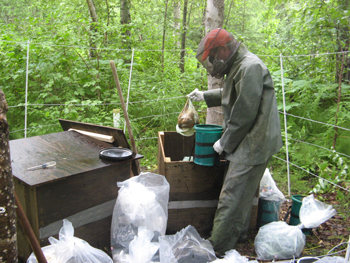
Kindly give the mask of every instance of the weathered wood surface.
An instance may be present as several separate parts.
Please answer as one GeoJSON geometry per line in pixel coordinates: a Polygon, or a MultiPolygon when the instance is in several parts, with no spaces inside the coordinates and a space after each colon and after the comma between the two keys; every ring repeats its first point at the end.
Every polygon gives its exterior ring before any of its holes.
{"type": "Polygon", "coordinates": [[[194,156],[194,142],[195,136],[185,137],[175,132],[158,132],[158,173],[165,176],[170,185],[169,202],[179,202],[183,201],[187,204],[185,208],[173,208],[168,210],[167,234],[173,234],[190,225],[194,227],[202,237],[208,237],[211,231],[216,208],[211,206],[205,207],[196,207],[198,203],[195,201],[213,201],[218,200],[222,185],[225,170],[225,166],[217,166],[209,167],[197,165],[192,161],[182,161],[185,156],[194,156]],[[186,201],[193,201],[193,207],[186,201]],[[169,163],[168,158],[172,159],[169,163]]]}
{"type": "Polygon", "coordinates": [[[60,119],[59,120],[61,126],[64,131],[68,131],[70,128],[75,129],[91,132],[107,135],[114,136],[112,137],[116,140],[112,143],[112,145],[117,147],[121,146],[121,147],[130,149],[130,145],[128,143],[124,133],[123,130],[115,128],[108,127],[92,124],[77,122],[68,120],[60,119]]]}
{"type": "MultiPolygon", "coordinates": [[[[73,131],[62,132],[27,138],[23,139],[11,140],[10,145],[12,156],[12,167],[14,176],[31,186],[34,186],[82,173],[103,168],[112,165],[117,165],[126,161],[116,162],[103,160],[99,158],[99,151],[104,148],[111,147],[111,144],[99,141],[73,131]],[[56,161],[56,166],[51,168],[28,171],[27,169],[31,167],[43,164],[50,161],[56,161]]],[[[143,157],[136,154],[133,159],[143,157]]]]}
{"type": "Polygon", "coordinates": [[[216,207],[204,208],[180,209],[170,209],[168,213],[168,220],[167,229],[166,233],[170,235],[175,233],[181,230],[189,225],[191,225],[195,228],[202,238],[206,238],[210,237],[210,233],[212,230],[213,223],[216,207]]]}
{"type": "MultiPolygon", "coordinates": [[[[64,131],[68,131],[70,128],[77,129],[89,132],[99,133],[101,134],[114,136],[113,137],[115,141],[111,143],[113,146],[126,148],[131,149],[131,148],[125,136],[124,132],[120,129],[97,125],[72,121],[69,120],[59,119],[61,126],[64,131]]],[[[137,175],[140,173],[139,164],[138,165],[139,160],[134,160],[132,163],[132,169],[133,175],[137,175]]]]}
{"type": "MultiPolygon", "coordinates": [[[[41,235],[45,229],[52,229],[52,225],[62,224],[62,219],[74,217],[77,222],[89,219],[90,221],[75,228],[75,236],[83,239],[92,246],[103,249],[109,248],[111,219],[113,208],[112,204],[117,197],[118,189],[116,183],[129,179],[132,174],[131,169],[131,162],[144,156],[135,153],[131,160],[115,161],[103,160],[99,158],[99,150],[113,146],[73,131],[65,131],[57,133],[10,141],[13,172],[16,191],[32,227],[42,246],[48,245],[48,236],[41,235]],[[49,161],[56,161],[56,166],[51,168],[27,171],[27,168],[48,162],[49,161]],[[98,207],[108,204],[104,217],[95,219],[99,215],[98,207]]],[[[32,253],[30,248],[20,228],[18,238],[20,260],[24,260],[32,253]]],[[[53,236],[58,237],[56,232],[53,236]]]]}
{"type": "MultiPolygon", "coordinates": [[[[211,230],[215,214],[216,208],[211,205],[207,207],[196,207],[199,201],[217,201],[220,195],[226,167],[222,159],[219,166],[203,166],[195,164],[193,161],[182,161],[185,156],[194,156],[194,145],[195,135],[189,137],[185,137],[175,132],[158,132],[158,172],[165,176],[170,185],[170,193],[169,202],[193,201],[193,207],[180,208],[176,209],[169,209],[169,213],[167,229],[168,233],[173,233],[186,227],[190,224],[195,227],[200,235],[204,237],[209,235],[211,230]],[[169,157],[172,161],[167,161],[169,157]]],[[[257,213],[257,203],[252,206],[251,222],[249,228],[256,229],[257,213]]]]}
{"type": "Polygon", "coordinates": [[[0,88],[0,262],[17,262],[17,257],[16,220],[16,216],[14,192],[14,186],[12,174],[10,154],[9,143],[9,125],[7,121],[6,114],[8,110],[8,106],[3,92],[0,88]]]}

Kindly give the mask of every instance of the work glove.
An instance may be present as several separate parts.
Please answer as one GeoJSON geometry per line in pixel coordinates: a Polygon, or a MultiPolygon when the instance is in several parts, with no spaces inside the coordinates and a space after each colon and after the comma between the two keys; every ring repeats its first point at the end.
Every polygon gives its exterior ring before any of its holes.
{"type": "Polygon", "coordinates": [[[204,92],[202,91],[198,91],[198,89],[195,89],[195,90],[188,94],[187,97],[189,97],[191,101],[197,102],[205,100],[204,99],[204,92]]]}
{"type": "Polygon", "coordinates": [[[213,146],[214,150],[220,155],[221,155],[223,151],[223,147],[221,146],[220,139],[216,141],[213,146]]]}

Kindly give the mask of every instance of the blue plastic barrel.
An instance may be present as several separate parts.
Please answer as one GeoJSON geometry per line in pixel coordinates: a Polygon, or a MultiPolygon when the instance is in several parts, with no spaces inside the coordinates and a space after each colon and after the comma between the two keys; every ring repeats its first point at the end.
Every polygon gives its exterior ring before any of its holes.
{"type": "Polygon", "coordinates": [[[193,126],[196,132],[195,141],[195,148],[194,163],[205,166],[214,166],[219,160],[219,155],[214,151],[213,146],[215,142],[221,138],[223,127],[218,125],[204,124],[200,124],[193,126]]]}
{"type": "Polygon", "coordinates": [[[279,201],[266,200],[262,198],[259,198],[258,211],[257,225],[259,229],[263,225],[270,223],[270,222],[279,221],[279,214],[281,206],[281,202],[279,201]]]}

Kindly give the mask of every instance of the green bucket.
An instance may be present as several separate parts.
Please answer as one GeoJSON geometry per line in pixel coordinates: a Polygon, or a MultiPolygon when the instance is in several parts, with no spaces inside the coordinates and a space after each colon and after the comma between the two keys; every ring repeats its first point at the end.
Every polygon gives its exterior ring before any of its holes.
{"type": "Polygon", "coordinates": [[[258,209],[258,213],[257,224],[258,228],[259,228],[264,225],[270,223],[270,222],[279,221],[279,214],[281,206],[281,202],[280,201],[276,201],[266,200],[262,198],[259,198],[258,209]]]}
{"type": "Polygon", "coordinates": [[[213,166],[219,162],[219,155],[214,151],[213,146],[215,142],[221,138],[223,127],[218,125],[203,124],[199,124],[194,126],[196,132],[195,141],[195,146],[194,163],[199,165],[208,166],[213,166]]]}
{"type": "MultiPolygon", "coordinates": [[[[299,216],[300,210],[302,203],[302,199],[305,197],[301,195],[292,195],[291,197],[292,201],[292,205],[290,214],[290,218],[289,225],[297,225],[301,223],[299,216]]],[[[302,229],[303,233],[306,235],[308,235],[312,233],[311,229],[302,229]]]]}

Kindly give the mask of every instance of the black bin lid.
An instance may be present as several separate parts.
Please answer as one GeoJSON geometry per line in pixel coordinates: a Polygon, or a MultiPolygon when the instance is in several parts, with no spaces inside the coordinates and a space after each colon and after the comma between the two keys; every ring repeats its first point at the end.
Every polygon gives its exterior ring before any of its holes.
{"type": "Polygon", "coordinates": [[[126,160],[132,158],[132,156],[133,152],[129,149],[125,148],[113,147],[108,147],[110,148],[105,148],[101,150],[100,149],[99,155],[101,159],[113,160],[115,161],[126,160]]]}

